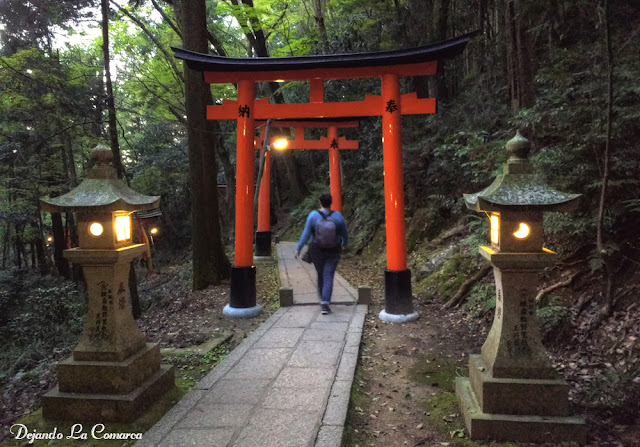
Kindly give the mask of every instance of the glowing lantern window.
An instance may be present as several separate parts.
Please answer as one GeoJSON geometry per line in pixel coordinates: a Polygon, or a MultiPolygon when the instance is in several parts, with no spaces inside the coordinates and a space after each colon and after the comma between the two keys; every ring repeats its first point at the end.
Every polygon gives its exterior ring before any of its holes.
{"type": "Polygon", "coordinates": [[[490,238],[492,243],[497,244],[499,243],[499,215],[497,214],[492,214],[490,217],[490,238]]]}
{"type": "Polygon", "coordinates": [[[519,225],[519,229],[515,232],[513,234],[516,238],[520,239],[524,239],[529,236],[530,232],[530,227],[526,223],[520,222],[519,225]]]}
{"type": "Polygon", "coordinates": [[[97,222],[94,222],[89,225],[89,232],[92,236],[97,237],[101,236],[104,230],[102,224],[101,224],[97,222]]]}
{"type": "Polygon", "coordinates": [[[131,239],[131,221],[130,216],[117,216],[115,219],[116,241],[123,241],[131,239]]]}
{"type": "Polygon", "coordinates": [[[288,142],[286,139],[279,139],[275,141],[272,144],[275,149],[280,150],[287,148],[288,142]]]}

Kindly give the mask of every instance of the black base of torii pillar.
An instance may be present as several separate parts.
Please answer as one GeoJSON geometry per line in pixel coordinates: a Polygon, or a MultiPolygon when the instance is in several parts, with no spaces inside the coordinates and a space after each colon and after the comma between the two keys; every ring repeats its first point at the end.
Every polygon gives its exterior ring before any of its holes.
{"type": "Polygon", "coordinates": [[[272,231],[257,231],[255,234],[255,257],[272,257],[272,247],[271,243],[272,239],[272,231]]]}

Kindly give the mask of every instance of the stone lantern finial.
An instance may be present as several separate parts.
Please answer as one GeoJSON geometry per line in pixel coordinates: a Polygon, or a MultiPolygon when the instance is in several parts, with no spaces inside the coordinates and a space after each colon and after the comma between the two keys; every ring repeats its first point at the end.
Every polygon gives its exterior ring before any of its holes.
{"type": "Polygon", "coordinates": [[[117,172],[113,165],[113,154],[110,148],[104,145],[100,144],[91,150],[92,168],[87,171],[87,178],[92,179],[117,179],[117,172]]]}
{"type": "Polygon", "coordinates": [[[93,162],[93,167],[102,166],[112,166],[113,160],[113,154],[110,148],[104,145],[100,144],[91,150],[91,158],[93,162]]]}
{"type": "Polygon", "coordinates": [[[531,149],[531,145],[530,141],[523,137],[518,130],[516,134],[512,139],[507,142],[506,147],[508,152],[510,156],[509,161],[522,162],[527,162],[529,153],[531,149]]]}

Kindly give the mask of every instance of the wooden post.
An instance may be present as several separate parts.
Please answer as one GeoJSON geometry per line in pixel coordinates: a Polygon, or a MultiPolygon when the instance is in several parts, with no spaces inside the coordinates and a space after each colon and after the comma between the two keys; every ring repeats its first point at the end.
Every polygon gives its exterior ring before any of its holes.
{"type": "Polygon", "coordinates": [[[264,153],[264,166],[260,182],[260,186],[258,198],[258,215],[257,230],[255,236],[255,256],[261,258],[267,258],[271,257],[271,242],[270,219],[270,150],[264,151],[265,146],[264,142],[266,135],[264,126],[261,131],[261,155],[264,153]]]}
{"type": "MultiPolygon", "coordinates": [[[[265,232],[270,231],[270,151],[266,151],[264,154],[264,168],[260,185],[258,204],[258,217],[257,232],[265,232]]],[[[261,158],[264,150],[264,146],[261,150],[261,158]]]]}
{"type": "Polygon", "coordinates": [[[335,126],[329,126],[328,131],[328,139],[330,143],[329,152],[330,182],[330,193],[332,197],[332,204],[331,209],[337,211],[342,212],[341,183],[340,166],[337,127],[335,126]]]}

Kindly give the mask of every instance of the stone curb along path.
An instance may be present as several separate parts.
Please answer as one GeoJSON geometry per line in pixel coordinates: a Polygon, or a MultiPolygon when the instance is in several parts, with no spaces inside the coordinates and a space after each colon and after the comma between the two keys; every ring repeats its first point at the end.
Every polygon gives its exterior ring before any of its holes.
{"type": "MultiPolygon", "coordinates": [[[[207,447],[340,447],[350,398],[367,306],[353,304],[332,304],[332,314],[321,315],[319,305],[293,306],[279,309],[248,337],[192,389],[136,443],[135,447],[183,447],[192,446],[207,447]]],[[[291,259],[285,252],[288,279],[307,290],[307,285],[301,279],[310,276],[298,265],[291,251],[291,259]]]]}

